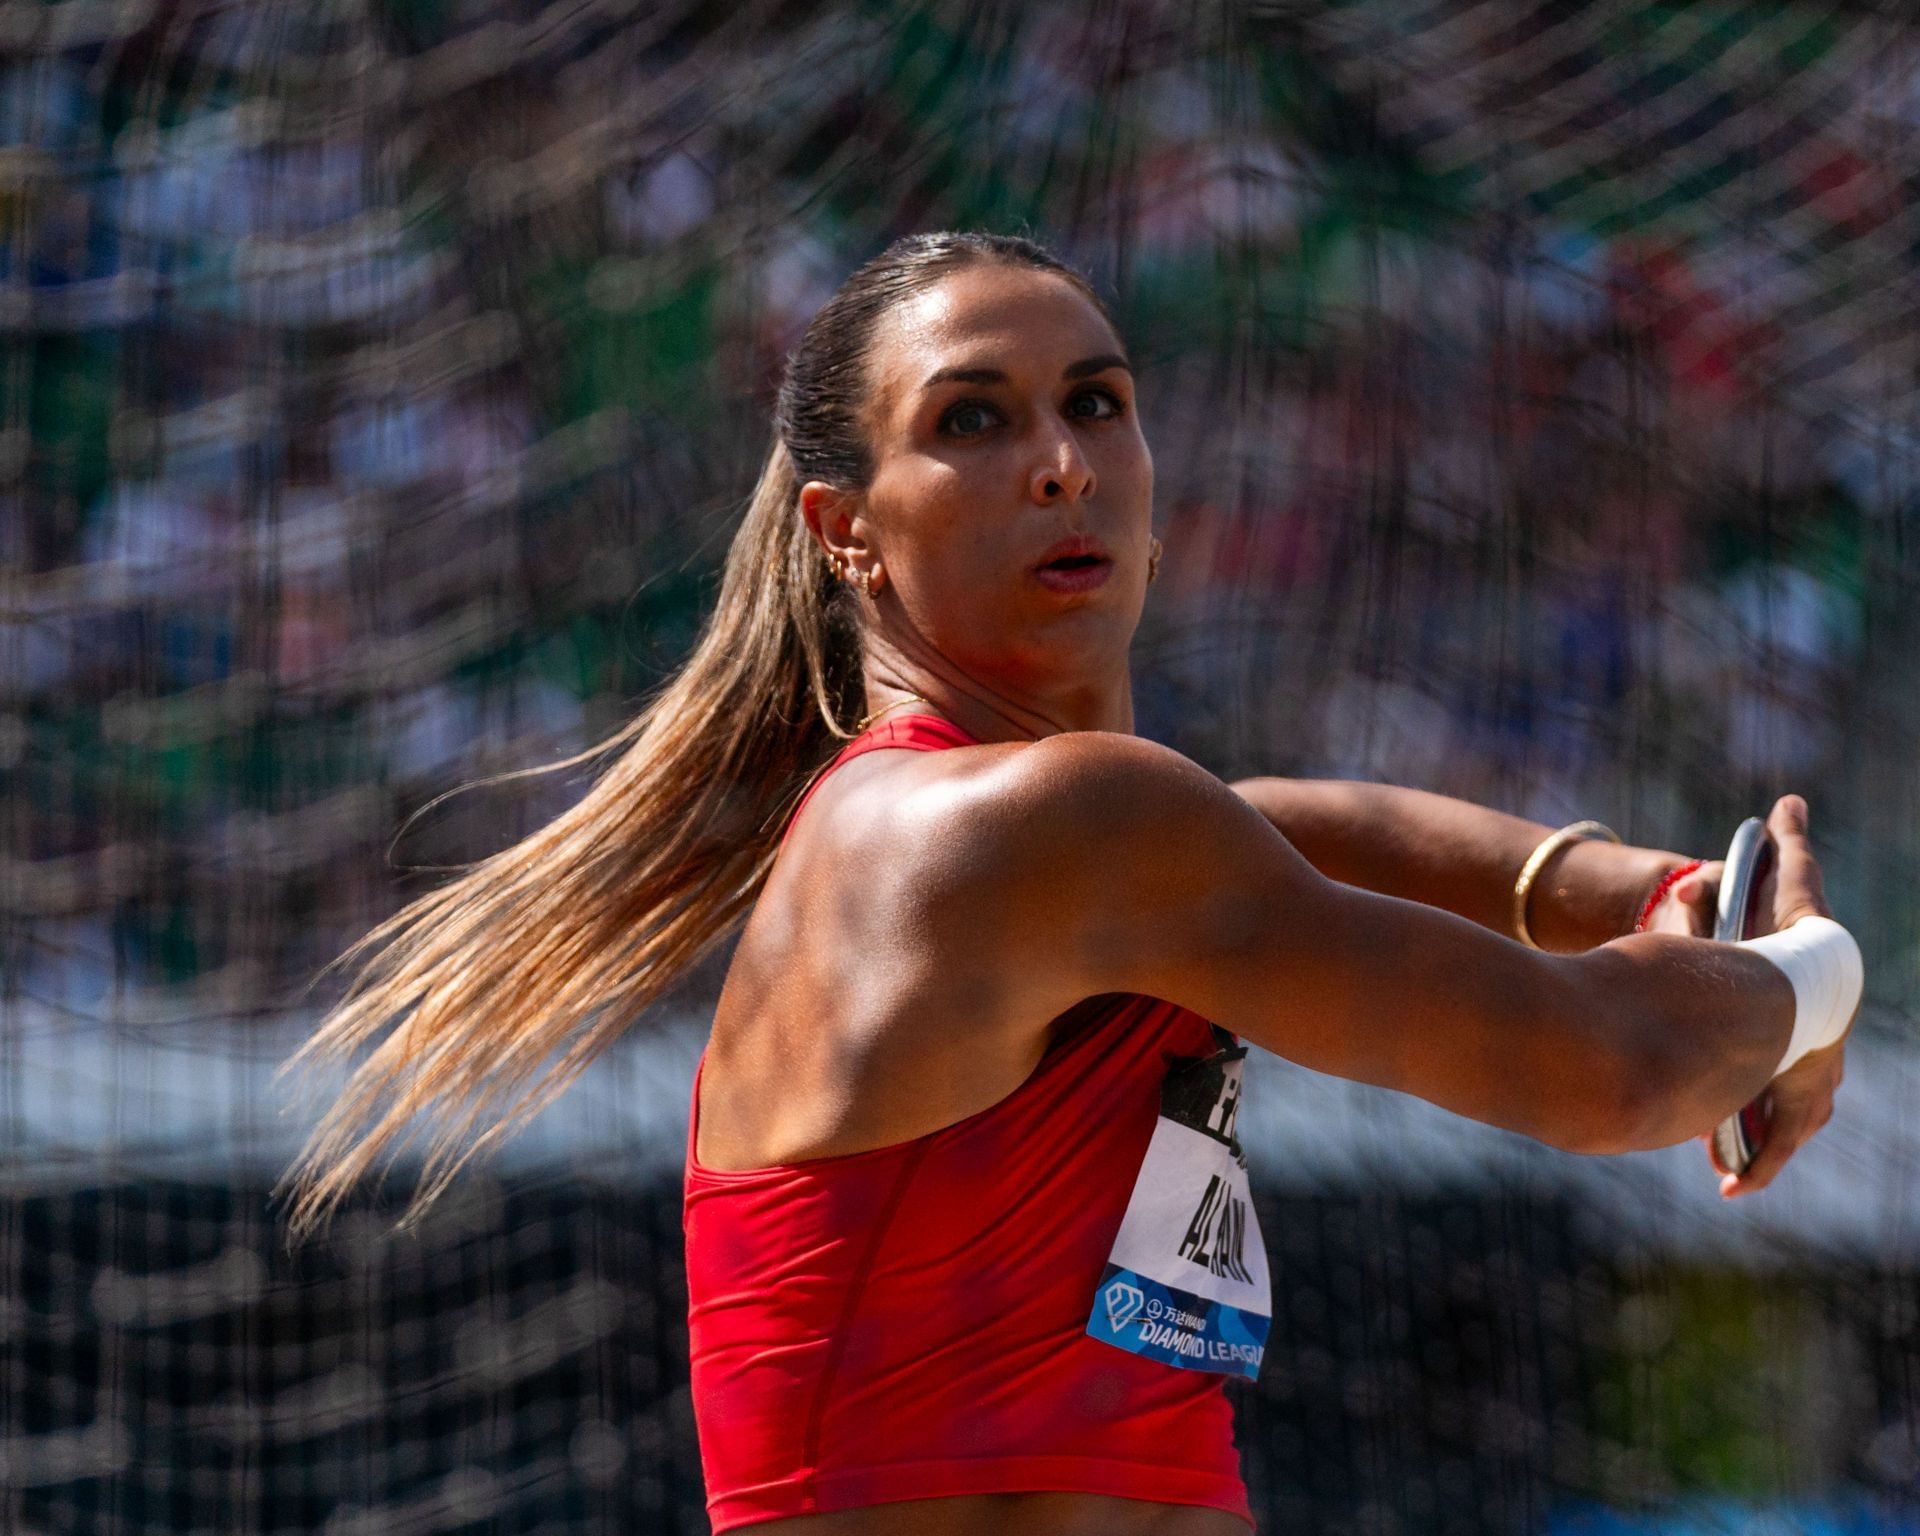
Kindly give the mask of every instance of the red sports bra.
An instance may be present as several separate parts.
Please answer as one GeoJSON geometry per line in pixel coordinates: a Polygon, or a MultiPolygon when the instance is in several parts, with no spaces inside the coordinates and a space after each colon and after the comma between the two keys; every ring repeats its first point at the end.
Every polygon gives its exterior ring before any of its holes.
{"type": "MultiPolygon", "coordinates": [[[[1267,1268],[1234,1131],[1243,1049],[1199,1015],[1148,996],[1110,994],[1088,999],[1057,1021],[1057,1038],[1027,1080],[997,1104],[923,1137],[863,1152],[744,1171],[710,1171],[696,1161],[700,1072],[696,1071],[684,1188],[693,1400],[714,1532],[781,1517],[936,1496],[1054,1490],[1217,1507],[1252,1521],[1234,1444],[1223,1374],[1256,1374],[1266,1330],[1267,1268]]],[[[948,721],[922,715],[893,719],[852,740],[828,768],[883,747],[935,750],[976,743],[948,721]]]]}

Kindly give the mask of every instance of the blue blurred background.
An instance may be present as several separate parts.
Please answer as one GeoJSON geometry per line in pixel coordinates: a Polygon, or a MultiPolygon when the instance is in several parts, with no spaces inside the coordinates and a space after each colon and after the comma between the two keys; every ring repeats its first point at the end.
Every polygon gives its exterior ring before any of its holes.
{"type": "Polygon", "coordinates": [[[15,1532],[704,1531],[686,1384],[677,1179],[691,1069],[724,954],[413,1235],[392,1231],[408,1169],[290,1256],[267,1196],[308,1123],[270,1076],[327,1000],[314,971],[447,865],[510,843],[583,788],[576,774],[468,788],[401,829],[437,793],[576,751],[612,732],[687,654],[765,444],[779,360],[838,280],[897,233],[947,226],[1033,233],[1095,277],[1137,361],[1166,554],[1134,655],[1138,728],[1220,773],[1379,778],[1710,856],[1782,791],[1806,794],[1834,908],[1866,948],[1870,992],[1833,1124],[1762,1197],[1722,1206],[1700,1150],[1576,1160],[1400,1099],[1258,1059],[1248,1129],[1276,1271],[1275,1345],[1238,1418],[1262,1532],[1920,1532],[1920,1061],[1911,1040],[1920,982],[1920,325],[1920,22],[1876,4],[1269,0],[1261,5],[370,0],[356,5],[73,0],[0,5],[0,743],[0,1530],[15,1532]]]}

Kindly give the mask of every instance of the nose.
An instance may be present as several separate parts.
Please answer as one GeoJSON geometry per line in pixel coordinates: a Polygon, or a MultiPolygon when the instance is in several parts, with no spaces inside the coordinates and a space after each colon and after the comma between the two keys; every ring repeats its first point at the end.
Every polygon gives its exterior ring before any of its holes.
{"type": "Polygon", "coordinates": [[[1035,466],[1030,476],[1030,494],[1037,503],[1047,504],[1062,500],[1079,501],[1089,499],[1095,491],[1095,475],[1071,429],[1063,429],[1043,462],[1035,466]]]}

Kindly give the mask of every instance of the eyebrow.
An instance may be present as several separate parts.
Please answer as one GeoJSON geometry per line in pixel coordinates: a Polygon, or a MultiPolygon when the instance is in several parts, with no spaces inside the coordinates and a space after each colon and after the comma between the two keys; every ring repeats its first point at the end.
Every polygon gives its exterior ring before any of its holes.
{"type": "MultiPolygon", "coordinates": [[[[1007,383],[1008,377],[1003,371],[992,368],[947,368],[938,370],[927,378],[922,385],[923,391],[943,383],[954,382],[988,385],[1007,383]]],[[[1063,379],[1078,380],[1114,367],[1132,372],[1130,364],[1124,356],[1117,354],[1101,354],[1075,361],[1063,370],[1063,379]]]]}

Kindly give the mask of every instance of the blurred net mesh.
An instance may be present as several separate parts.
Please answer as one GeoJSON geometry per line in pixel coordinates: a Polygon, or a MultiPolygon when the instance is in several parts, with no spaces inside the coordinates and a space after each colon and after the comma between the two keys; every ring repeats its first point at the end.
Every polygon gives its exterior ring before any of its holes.
{"type": "MultiPolygon", "coordinates": [[[[687,653],[761,449],[777,362],[839,278],[896,233],[951,225],[1034,232],[1097,278],[1139,364],[1166,556],[1135,651],[1138,728],[1221,773],[1383,778],[1708,855],[1781,791],[1806,793],[1834,907],[1866,948],[1871,992],[1835,1120],[1772,1191],[1721,1210],[1698,1150],[1574,1161],[1400,1100],[1261,1061],[1251,1135],[1277,1277],[1274,1348],[1239,1420],[1261,1528],[1345,1532],[1912,1531],[1920,1517],[1920,1263],[1913,1124],[1920,528],[1916,290],[1920,28],[1895,9],[1856,4],[1404,3],[1201,5],[148,4],[0,4],[0,551],[0,772],[6,779],[0,1137],[0,1528],[10,1532],[703,1530],[687,1393],[675,1169],[709,974],[641,1028],[507,1157],[406,1238],[375,1196],[290,1259],[265,1194],[298,1139],[266,1077],[314,1018],[299,990],[317,967],[432,876],[385,862],[399,822],[440,790],[601,740],[687,653]]],[[[417,869],[489,852],[554,812],[581,780],[463,793],[412,826],[394,857],[417,869]]]]}

